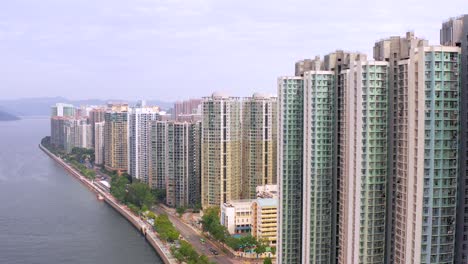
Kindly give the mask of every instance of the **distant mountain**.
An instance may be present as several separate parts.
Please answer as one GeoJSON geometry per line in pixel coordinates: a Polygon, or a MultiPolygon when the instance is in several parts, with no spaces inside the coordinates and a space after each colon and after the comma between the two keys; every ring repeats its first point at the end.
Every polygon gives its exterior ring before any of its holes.
{"type": "Polygon", "coordinates": [[[7,112],[0,110],[0,121],[10,121],[19,120],[20,118],[7,112]]]}
{"type": "MultiPolygon", "coordinates": [[[[25,98],[10,100],[0,100],[0,110],[10,113],[17,116],[46,116],[50,115],[51,106],[57,103],[68,103],[76,106],[85,105],[104,105],[109,102],[116,101],[125,101],[133,104],[137,102],[127,100],[117,99],[102,100],[100,99],[74,100],[70,100],[66,98],[62,97],[45,97],[43,98],[25,98]]],[[[155,105],[160,106],[162,110],[167,110],[173,106],[173,103],[169,102],[165,102],[156,100],[147,100],[147,105],[155,105]]]]}

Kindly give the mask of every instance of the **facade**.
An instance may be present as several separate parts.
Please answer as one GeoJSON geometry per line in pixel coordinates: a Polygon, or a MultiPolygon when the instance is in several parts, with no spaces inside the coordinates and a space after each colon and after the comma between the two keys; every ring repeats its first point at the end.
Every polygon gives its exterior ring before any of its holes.
{"type": "Polygon", "coordinates": [[[95,164],[98,165],[103,165],[104,163],[104,131],[105,123],[103,122],[98,122],[94,124],[94,140],[95,160],[95,164]]]}
{"type": "Polygon", "coordinates": [[[236,200],[221,204],[221,214],[220,218],[221,224],[225,226],[230,234],[236,234],[249,233],[251,229],[252,213],[252,207],[251,209],[252,200],[236,200]]]}
{"type": "Polygon", "coordinates": [[[397,157],[395,212],[395,242],[394,263],[454,263],[455,239],[455,228],[458,166],[459,116],[460,91],[459,80],[460,49],[456,47],[431,46],[414,49],[408,59],[399,62],[399,87],[403,92],[400,96],[398,113],[401,119],[398,139],[397,143],[400,150],[397,157]]]}
{"type": "Polygon", "coordinates": [[[399,125],[400,118],[398,113],[399,105],[403,91],[398,88],[398,80],[399,70],[398,62],[409,58],[411,51],[419,46],[428,46],[428,41],[414,36],[413,32],[407,32],[405,37],[395,36],[376,42],[374,46],[374,59],[378,61],[386,61],[389,63],[388,74],[388,122],[387,130],[388,140],[388,166],[387,189],[387,200],[386,231],[386,263],[393,263],[395,214],[395,196],[396,174],[396,157],[400,148],[398,147],[399,125]]]}
{"type": "Polygon", "coordinates": [[[59,148],[64,149],[65,145],[65,124],[69,117],[57,116],[52,116],[50,120],[51,124],[51,142],[54,146],[59,148]]]}
{"type": "Polygon", "coordinates": [[[339,172],[339,180],[338,235],[338,263],[384,263],[385,241],[386,188],[387,164],[387,103],[388,81],[387,83],[388,62],[372,62],[358,61],[353,63],[348,70],[342,71],[340,80],[344,91],[338,95],[339,99],[343,103],[339,105],[340,111],[339,119],[342,123],[339,143],[340,147],[339,172]]]}
{"type": "Polygon", "coordinates": [[[258,199],[254,200],[251,204],[252,217],[251,224],[251,234],[259,240],[267,240],[270,247],[271,246],[276,246],[277,242],[277,212],[278,202],[277,198],[268,198],[264,199],[258,199]]]}
{"type": "Polygon", "coordinates": [[[202,102],[202,99],[188,99],[190,100],[176,102],[174,105],[173,110],[173,116],[174,120],[178,121],[182,121],[184,120],[180,120],[180,116],[183,115],[188,115],[197,114],[198,109],[202,102]]]}
{"type": "Polygon", "coordinates": [[[256,187],[260,185],[271,184],[275,184],[276,180],[277,126],[277,103],[276,98],[255,93],[252,97],[244,98],[242,105],[242,173],[242,194],[243,198],[252,199],[256,199],[256,187]]]}
{"type": "Polygon", "coordinates": [[[278,82],[278,177],[279,205],[278,228],[279,226],[278,235],[277,258],[279,263],[301,263],[302,255],[302,236],[303,228],[302,224],[303,208],[303,170],[302,166],[303,154],[303,111],[304,100],[303,96],[304,90],[302,77],[279,77],[278,82]]]}
{"type": "Polygon", "coordinates": [[[192,122],[160,121],[159,120],[151,122],[151,151],[150,155],[151,163],[151,169],[150,186],[154,189],[166,190],[166,204],[171,207],[194,207],[200,205],[200,182],[201,168],[200,159],[201,147],[200,143],[201,139],[201,122],[192,122]]]}
{"type": "Polygon", "coordinates": [[[119,173],[123,173],[128,171],[128,123],[128,104],[110,104],[105,114],[104,137],[104,163],[106,170],[112,171],[116,171],[119,173]]]}
{"type": "Polygon", "coordinates": [[[151,158],[150,154],[151,144],[151,122],[157,119],[158,113],[158,109],[142,106],[144,107],[133,107],[129,109],[128,114],[128,172],[133,178],[137,179],[146,184],[149,184],[150,180],[150,164],[151,158]]]}
{"type": "Polygon", "coordinates": [[[64,150],[68,153],[70,153],[74,147],[83,148],[88,148],[88,149],[92,148],[92,136],[91,125],[87,123],[87,119],[76,119],[67,119],[64,124],[64,150]]]}
{"type": "Polygon", "coordinates": [[[61,149],[65,149],[65,126],[66,120],[71,119],[75,117],[75,108],[73,105],[61,103],[57,103],[57,104],[51,107],[51,117],[50,121],[51,127],[50,126],[51,140],[51,144],[61,149]]]}
{"type": "Polygon", "coordinates": [[[74,147],[83,148],[88,148],[88,149],[92,148],[92,137],[91,126],[88,124],[86,119],[78,119],[70,118],[65,121],[64,126],[64,148],[65,152],[70,153],[74,147]]]}
{"type": "Polygon", "coordinates": [[[319,56],[317,56],[313,59],[307,59],[301,60],[295,63],[295,76],[300,76],[302,77],[306,71],[316,70],[320,70],[322,62],[321,61],[319,56]],[[318,67],[317,64],[317,63],[319,63],[318,67]]]}
{"type": "Polygon", "coordinates": [[[318,56],[302,71],[296,71],[298,76],[292,77],[281,77],[278,81],[278,93],[279,97],[278,110],[279,121],[278,142],[278,188],[279,192],[278,247],[278,259],[283,263],[335,263],[342,248],[337,246],[341,238],[338,210],[340,199],[342,168],[338,164],[347,157],[340,142],[344,136],[343,129],[346,125],[342,119],[345,109],[341,107],[344,103],[342,95],[345,88],[342,79],[342,72],[352,66],[357,62],[366,60],[366,56],[359,53],[350,53],[342,51],[336,51],[325,56],[323,63],[318,56]]]}
{"type": "Polygon", "coordinates": [[[189,128],[188,157],[189,174],[188,179],[188,203],[189,207],[201,207],[201,131],[201,121],[194,121],[189,124],[189,128]]]}
{"type": "Polygon", "coordinates": [[[168,122],[168,128],[167,139],[168,143],[167,154],[167,168],[168,166],[166,185],[166,204],[171,207],[184,207],[188,206],[188,195],[189,193],[188,188],[189,168],[188,164],[189,158],[189,141],[190,127],[188,123],[168,122]]]}
{"type": "Polygon", "coordinates": [[[467,152],[468,146],[468,62],[468,14],[457,18],[453,18],[443,23],[440,36],[440,44],[443,45],[460,47],[462,52],[460,70],[461,83],[460,90],[460,140],[459,163],[459,174],[458,185],[459,189],[458,194],[456,228],[456,263],[464,263],[468,262],[468,182],[467,184],[468,176],[468,156],[467,152]]]}
{"type": "Polygon", "coordinates": [[[97,107],[95,108],[91,108],[89,112],[88,119],[90,125],[91,123],[91,129],[93,132],[93,140],[92,144],[95,145],[95,141],[96,135],[94,134],[96,130],[95,128],[95,124],[98,123],[102,122],[104,121],[104,117],[106,110],[104,107],[97,107]]]}
{"type": "MultiPolygon", "coordinates": [[[[304,72],[303,113],[303,170],[302,174],[303,202],[303,215],[301,220],[303,225],[302,242],[302,263],[330,263],[333,251],[332,246],[333,215],[332,211],[333,187],[334,143],[335,145],[333,130],[335,118],[334,116],[335,78],[333,71],[326,71],[314,70],[304,72]]],[[[318,69],[321,64],[317,64],[318,69]]]]}
{"type": "Polygon", "coordinates": [[[76,110],[74,106],[70,104],[61,103],[57,103],[57,104],[51,107],[51,116],[68,117],[75,117],[75,112],[76,110]]]}
{"type": "Polygon", "coordinates": [[[202,146],[201,165],[202,176],[201,191],[202,207],[207,208],[213,206],[220,206],[225,202],[239,199],[241,192],[241,123],[241,104],[239,98],[226,96],[215,92],[212,96],[203,98],[203,107],[202,136],[201,148],[202,146]]]}
{"type": "Polygon", "coordinates": [[[157,120],[152,122],[151,125],[151,168],[150,187],[153,189],[165,190],[167,180],[166,176],[168,173],[167,159],[168,139],[168,121],[161,121],[157,120]]]}

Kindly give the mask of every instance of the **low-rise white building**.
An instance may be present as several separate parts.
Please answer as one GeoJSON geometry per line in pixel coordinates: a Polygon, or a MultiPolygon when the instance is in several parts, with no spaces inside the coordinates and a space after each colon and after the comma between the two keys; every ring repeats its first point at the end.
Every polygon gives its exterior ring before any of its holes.
{"type": "Polygon", "coordinates": [[[221,224],[225,226],[230,234],[234,234],[249,233],[251,229],[251,218],[252,212],[251,208],[252,200],[240,200],[224,203],[221,207],[221,216],[220,218],[221,224]]]}

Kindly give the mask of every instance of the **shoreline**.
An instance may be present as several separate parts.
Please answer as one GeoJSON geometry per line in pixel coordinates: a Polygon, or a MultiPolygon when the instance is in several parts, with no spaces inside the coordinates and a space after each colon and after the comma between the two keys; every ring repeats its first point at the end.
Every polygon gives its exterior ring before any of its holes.
{"type": "Polygon", "coordinates": [[[82,175],[72,167],[56,156],[41,144],[39,144],[39,148],[50,157],[59,164],[70,174],[97,195],[101,195],[106,203],[119,213],[137,229],[144,236],[146,240],[159,256],[164,263],[167,264],[178,263],[173,257],[170,252],[164,245],[162,241],[157,237],[151,226],[136,216],[127,208],[119,203],[110,193],[106,193],[82,175]]]}

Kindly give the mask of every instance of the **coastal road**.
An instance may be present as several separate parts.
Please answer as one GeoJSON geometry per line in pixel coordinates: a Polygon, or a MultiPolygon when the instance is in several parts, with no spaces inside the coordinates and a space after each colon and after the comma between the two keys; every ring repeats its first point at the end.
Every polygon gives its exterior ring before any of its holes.
{"type": "Polygon", "coordinates": [[[226,264],[235,263],[242,263],[241,261],[237,261],[229,257],[223,252],[213,243],[196,232],[190,227],[185,224],[181,219],[173,215],[162,208],[158,206],[152,208],[158,214],[167,214],[169,218],[175,227],[186,240],[196,249],[199,254],[203,254],[207,256],[212,261],[218,263],[226,264]],[[215,256],[209,250],[210,247],[218,251],[219,255],[215,256]],[[206,242],[203,245],[200,241],[201,238],[204,238],[206,242]]]}

